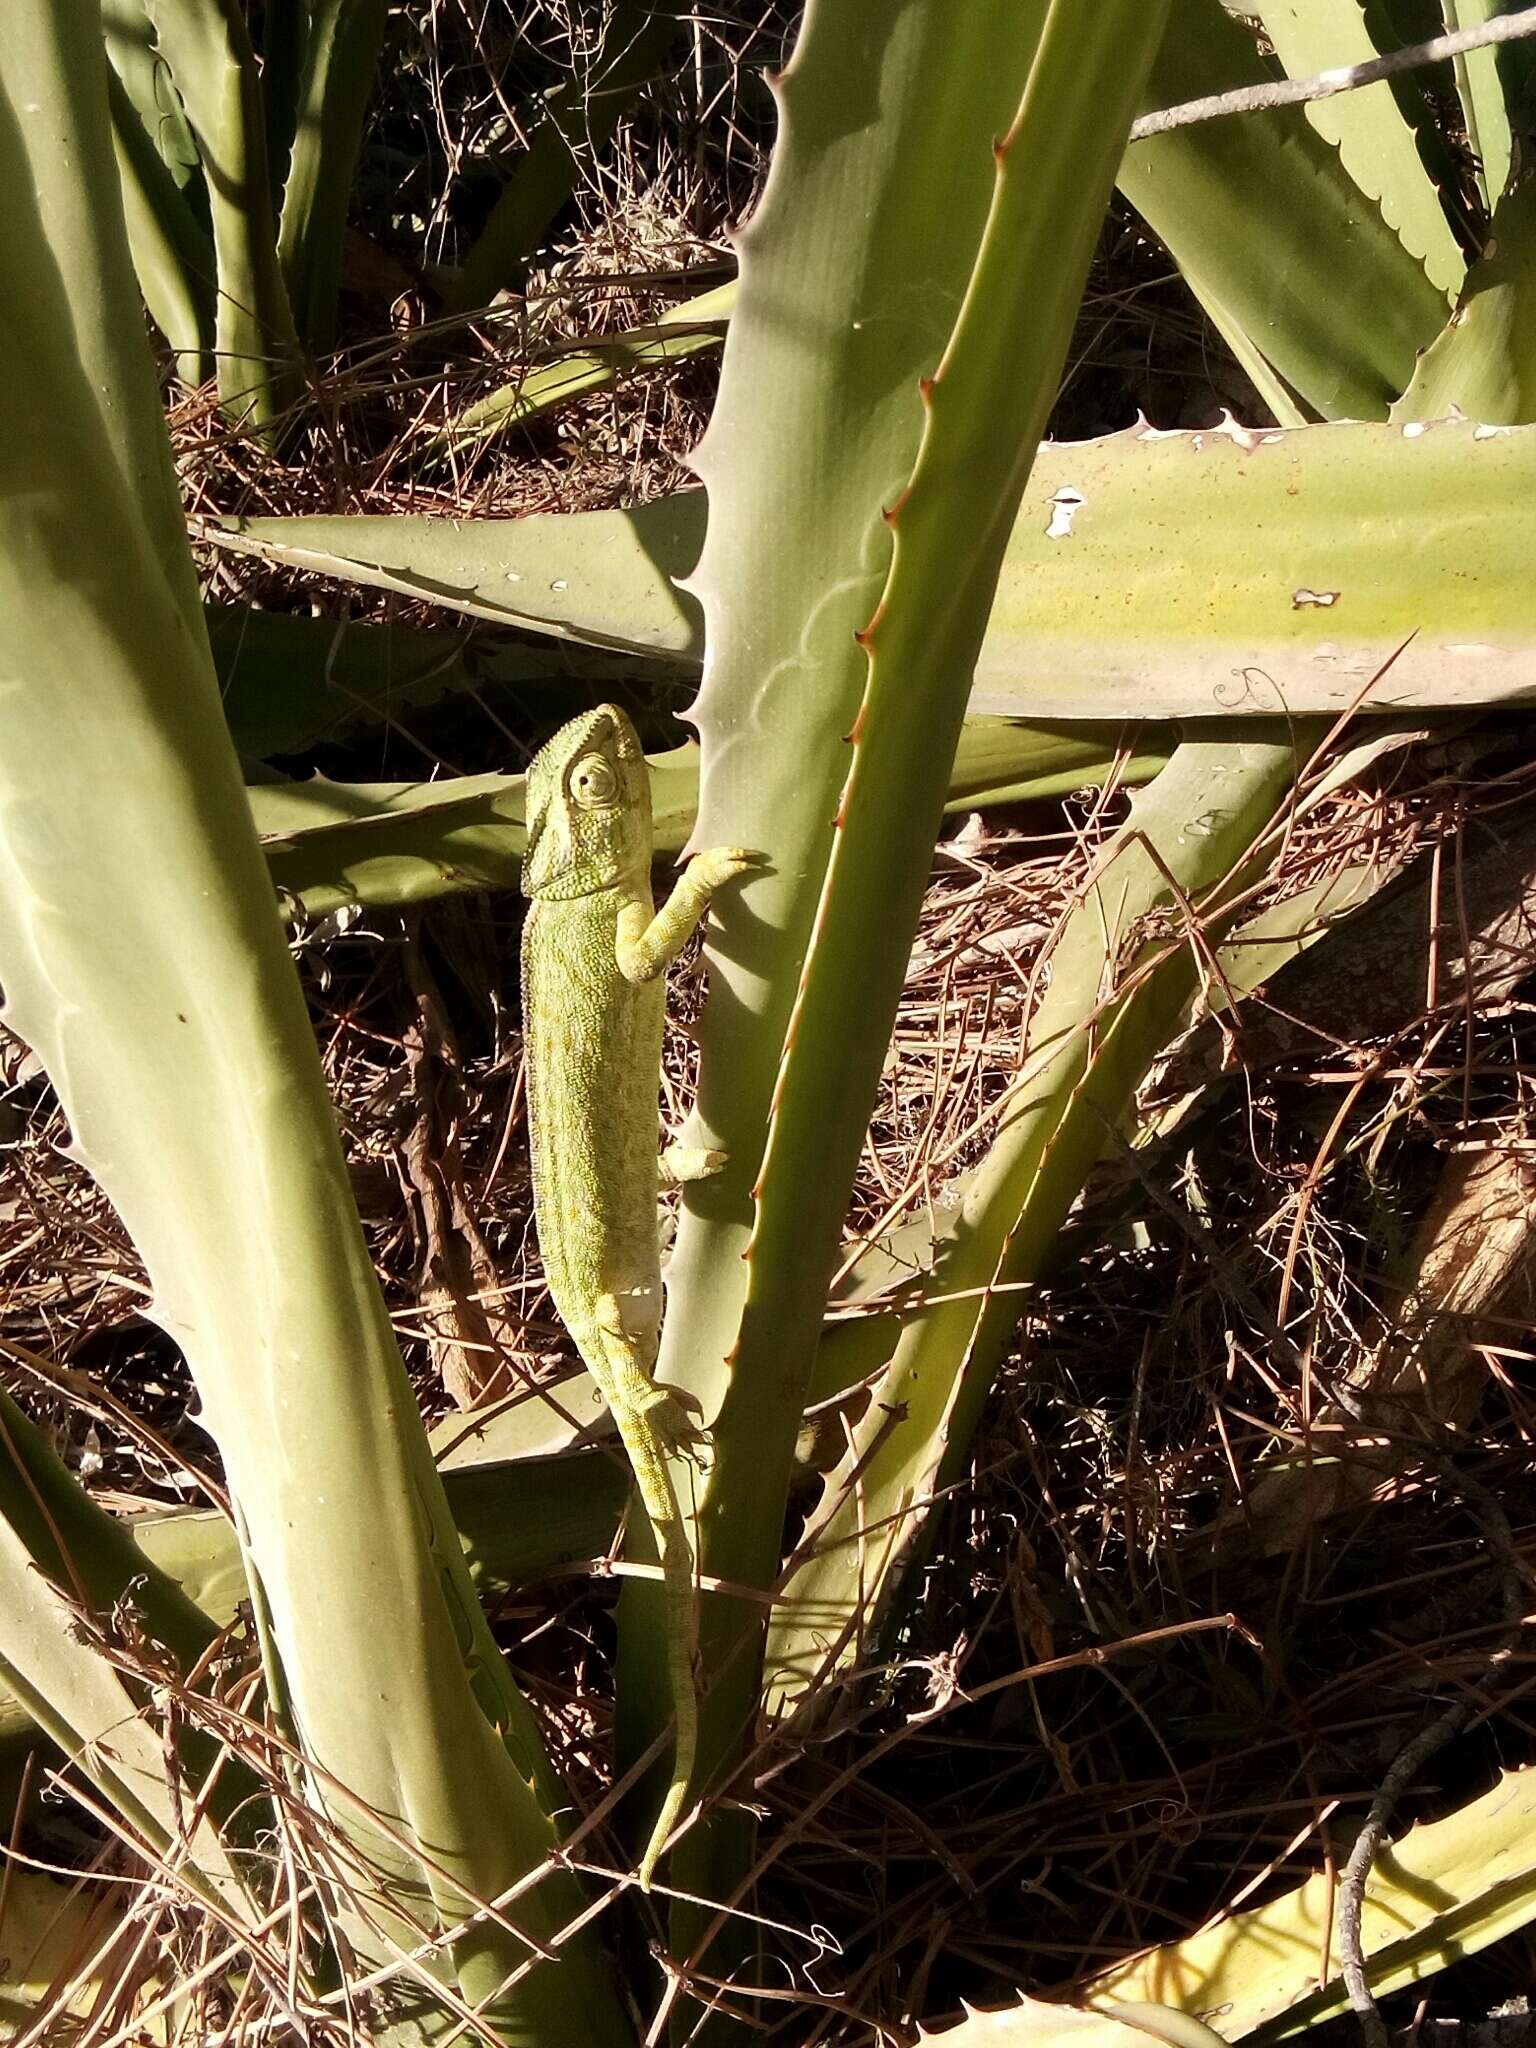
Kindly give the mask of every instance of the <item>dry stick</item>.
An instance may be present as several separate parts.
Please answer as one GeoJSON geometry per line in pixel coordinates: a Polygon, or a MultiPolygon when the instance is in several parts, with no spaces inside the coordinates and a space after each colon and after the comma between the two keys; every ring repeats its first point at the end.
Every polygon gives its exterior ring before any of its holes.
{"type": "Polygon", "coordinates": [[[1130,128],[1129,141],[1140,141],[1212,119],[1321,100],[1361,88],[1406,71],[1450,59],[1481,48],[1536,36],[1536,5],[1491,20],[1479,26],[1451,32],[1356,65],[1334,67],[1302,79],[1280,81],[1219,95],[1210,95],[1141,117],[1130,128]]]}

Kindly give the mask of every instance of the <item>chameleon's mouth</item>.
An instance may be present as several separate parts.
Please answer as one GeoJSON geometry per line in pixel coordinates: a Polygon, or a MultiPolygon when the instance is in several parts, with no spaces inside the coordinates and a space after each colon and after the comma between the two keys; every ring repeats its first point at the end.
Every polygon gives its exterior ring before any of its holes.
{"type": "Polygon", "coordinates": [[[522,866],[525,892],[530,895],[545,894],[558,887],[577,865],[574,849],[561,829],[558,814],[552,810],[544,810],[536,819],[529,822],[522,866]]]}

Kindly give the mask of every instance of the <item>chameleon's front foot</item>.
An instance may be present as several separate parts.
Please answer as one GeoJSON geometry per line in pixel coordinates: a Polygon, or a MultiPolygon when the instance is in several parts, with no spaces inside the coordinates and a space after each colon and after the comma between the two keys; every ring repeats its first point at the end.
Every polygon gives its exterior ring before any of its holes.
{"type": "Polygon", "coordinates": [[[710,893],[741,874],[762,869],[768,865],[769,857],[761,851],[738,847],[721,846],[702,850],[689,858],[685,870],[685,879],[710,893]]]}

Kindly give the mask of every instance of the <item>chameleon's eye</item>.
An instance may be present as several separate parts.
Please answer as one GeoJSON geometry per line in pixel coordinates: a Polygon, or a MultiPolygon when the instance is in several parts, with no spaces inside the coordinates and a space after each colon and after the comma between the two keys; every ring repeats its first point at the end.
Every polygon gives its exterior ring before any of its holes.
{"type": "Polygon", "coordinates": [[[571,774],[569,786],[572,799],[583,808],[597,808],[613,803],[618,795],[618,782],[613,766],[602,754],[592,754],[580,760],[571,774]]]}

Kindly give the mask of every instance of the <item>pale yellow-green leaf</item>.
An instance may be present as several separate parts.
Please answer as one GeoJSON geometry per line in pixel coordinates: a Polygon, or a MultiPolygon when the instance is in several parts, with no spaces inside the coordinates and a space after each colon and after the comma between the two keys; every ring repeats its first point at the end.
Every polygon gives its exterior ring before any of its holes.
{"type": "MultiPolygon", "coordinates": [[[[1361,1939],[1376,1994],[1426,1977],[1536,1918],[1536,1768],[1508,1773],[1490,1790],[1439,1821],[1415,1827],[1377,1860],[1367,1891],[1361,1939]]],[[[1102,1975],[1089,1988],[1094,2004],[1143,1999],[1169,2004],[1209,2021],[1229,2041],[1239,2040],[1263,2026],[1271,2040],[1299,2033],[1344,2007],[1336,1936],[1330,1934],[1336,1887],[1321,1873],[1267,1905],[1244,1911],[1102,1975]]]]}
{"type": "Polygon", "coordinates": [[[720,347],[726,321],[736,302],[735,280],[673,306],[645,326],[576,343],[550,361],[538,364],[468,407],[444,428],[440,440],[454,446],[473,446],[494,435],[612,386],[626,377],[720,347]]]}
{"type": "Polygon", "coordinates": [[[1048,2002],[1022,1995],[1016,2004],[993,2010],[968,2010],[965,2018],[955,2026],[920,2031],[919,2039],[940,2048],[1145,2048],[1148,2038],[1164,2043],[1166,2048],[1222,2048],[1220,2036],[1188,2015],[1172,2009],[1143,2004],[1118,2005],[1099,2010],[1048,2002]]]}
{"type": "MultiPolygon", "coordinates": [[[[46,2011],[60,2019],[66,2014],[83,2019],[99,2005],[104,1987],[116,1983],[121,1950],[137,1943],[140,1929],[122,1921],[123,1909],[133,1900],[132,1890],[119,1886],[100,1891],[85,1884],[66,1884],[13,1863],[0,1874],[0,2043],[16,2039],[46,2011]],[[121,1937],[113,1942],[114,1927],[121,1925],[121,1937]]],[[[162,2043],[169,2037],[170,2013],[164,2012],[149,2021],[135,2021],[135,2041],[162,2043]]],[[[143,1962],[136,2002],[141,2008],[160,1990],[162,1980],[143,1962]]]]}

